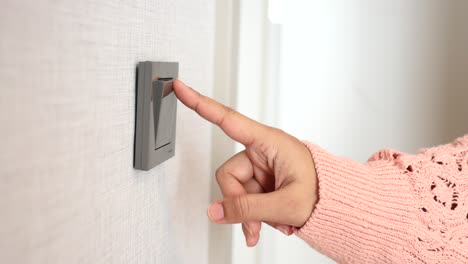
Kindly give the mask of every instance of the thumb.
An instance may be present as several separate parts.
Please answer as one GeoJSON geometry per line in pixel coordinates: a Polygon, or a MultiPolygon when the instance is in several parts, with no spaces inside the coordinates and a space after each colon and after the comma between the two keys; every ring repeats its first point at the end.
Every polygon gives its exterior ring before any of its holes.
{"type": "Polygon", "coordinates": [[[231,197],[226,197],[224,200],[213,203],[208,210],[208,215],[211,221],[221,224],[243,223],[249,221],[259,221],[266,222],[266,221],[285,224],[289,224],[290,219],[287,218],[292,217],[287,214],[288,207],[283,206],[287,204],[286,200],[282,199],[282,191],[277,191],[275,192],[256,194],[248,194],[231,197]]]}

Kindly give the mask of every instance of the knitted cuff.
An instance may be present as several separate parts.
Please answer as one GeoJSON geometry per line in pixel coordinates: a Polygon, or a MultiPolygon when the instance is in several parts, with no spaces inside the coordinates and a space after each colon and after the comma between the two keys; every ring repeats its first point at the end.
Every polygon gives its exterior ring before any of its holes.
{"type": "Polygon", "coordinates": [[[410,211],[414,207],[407,203],[412,200],[408,183],[400,169],[388,161],[375,161],[371,163],[363,164],[347,159],[334,156],[317,146],[310,143],[305,142],[312,155],[317,173],[318,181],[318,195],[319,199],[310,218],[305,225],[296,231],[296,235],[303,239],[320,252],[339,262],[354,263],[388,263],[395,259],[395,255],[407,244],[407,233],[411,226],[410,211]]]}

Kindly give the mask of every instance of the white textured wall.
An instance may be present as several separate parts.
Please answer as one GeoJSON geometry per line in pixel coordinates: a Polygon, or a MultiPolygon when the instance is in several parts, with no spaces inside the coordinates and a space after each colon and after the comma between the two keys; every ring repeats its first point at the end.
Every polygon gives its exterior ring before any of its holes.
{"type": "Polygon", "coordinates": [[[180,77],[207,94],[211,94],[214,27],[214,2],[209,0],[135,0],[113,1],[93,0],[81,1],[65,0],[51,1],[6,0],[1,3],[0,20],[0,263],[206,263],[208,258],[208,222],[205,214],[209,198],[210,172],[210,126],[179,104],[176,157],[149,172],[139,172],[132,169],[135,101],[135,66],[139,60],[164,60],[180,62],[180,77]]]}

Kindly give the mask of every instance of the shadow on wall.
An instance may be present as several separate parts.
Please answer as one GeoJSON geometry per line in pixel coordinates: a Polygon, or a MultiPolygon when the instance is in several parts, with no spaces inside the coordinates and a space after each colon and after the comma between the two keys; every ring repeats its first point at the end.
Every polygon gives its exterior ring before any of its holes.
{"type": "Polygon", "coordinates": [[[464,134],[468,134],[468,51],[466,48],[468,45],[468,18],[465,11],[468,10],[468,1],[451,1],[451,7],[452,19],[449,24],[450,30],[450,34],[448,38],[448,44],[449,50],[447,62],[447,76],[448,78],[447,87],[443,92],[443,97],[445,109],[444,118],[444,122],[441,128],[443,135],[447,137],[447,141],[464,134]]]}

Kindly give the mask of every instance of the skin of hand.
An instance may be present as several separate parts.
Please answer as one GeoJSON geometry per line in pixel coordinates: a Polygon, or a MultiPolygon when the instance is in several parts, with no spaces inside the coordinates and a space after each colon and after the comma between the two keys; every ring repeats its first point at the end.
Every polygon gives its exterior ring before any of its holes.
{"type": "Polygon", "coordinates": [[[220,224],[228,224],[241,223],[248,247],[255,246],[258,242],[262,222],[268,224],[287,235],[291,235],[295,228],[301,227],[309,218],[318,199],[317,177],[313,160],[309,151],[302,142],[290,135],[278,129],[261,124],[197,92],[177,79],[173,86],[175,94],[182,103],[196,112],[205,119],[220,127],[229,137],[245,146],[245,150],[238,153],[225,162],[216,172],[216,178],[223,195],[223,199],[212,203],[208,209],[208,216],[212,222],[220,224]]]}

